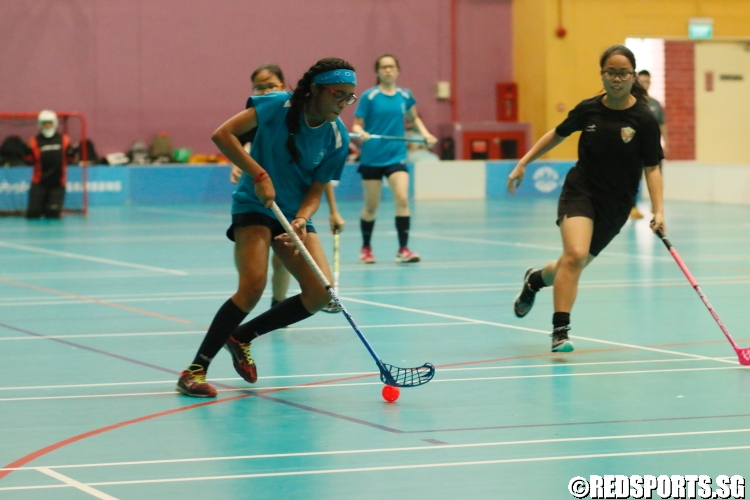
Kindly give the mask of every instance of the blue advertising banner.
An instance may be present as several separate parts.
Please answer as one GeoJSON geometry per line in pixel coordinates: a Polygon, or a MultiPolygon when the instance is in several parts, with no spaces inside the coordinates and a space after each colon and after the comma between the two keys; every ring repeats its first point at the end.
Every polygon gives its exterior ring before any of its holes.
{"type": "MultiPolygon", "coordinates": [[[[537,197],[558,197],[568,171],[575,165],[575,161],[567,160],[558,161],[537,161],[528,165],[523,181],[517,190],[514,196],[537,197]]],[[[486,198],[494,198],[511,196],[507,189],[507,180],[508,176],[517,163],[517,160],[506,160],[502,161],[487,161],[486,188],[486,198]]]]}
{"type": "Polygon", "coordinates": [[[130,202],[134,204],[160,204],[183,203],[229,202],[235,186],[229,182],[230,170],[230,165],[163,165],[135,166],[127,167],[130,175],[130,202]]]}

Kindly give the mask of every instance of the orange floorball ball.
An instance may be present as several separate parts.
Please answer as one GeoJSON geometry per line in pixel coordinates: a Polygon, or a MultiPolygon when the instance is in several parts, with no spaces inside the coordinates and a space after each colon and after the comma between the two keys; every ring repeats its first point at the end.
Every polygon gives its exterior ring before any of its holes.
{"type": "Polygon", "coordinates": [[[398,387],[387,385],[385,385],[382,390],[382,396],[385,401],[390,403],[394,402],[398,399],[400,395],[400,391],[398,387]]]}

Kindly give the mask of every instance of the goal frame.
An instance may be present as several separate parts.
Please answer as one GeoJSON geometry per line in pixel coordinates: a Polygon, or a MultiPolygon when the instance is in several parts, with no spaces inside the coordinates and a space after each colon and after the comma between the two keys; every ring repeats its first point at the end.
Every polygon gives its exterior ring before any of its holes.
{"type": "MultiPolygon", "coordinates": [[[[57,116],[63,133],[67,134],[69,126],[68,119],[73,118],[78,119],[80,130],[81,160],[80,163],[82,179],[82,207],[79,209],[62,209],[66,213],[80,213],[84,215],[88,214],[88,190],[87,185],[88,149],[86,140],[88,136],[87,133],[87,123],[85,117],[82,113],[73,111],[55,111],[57,116]]],[[[39,112],[0,112],[0,121],[11,120],[37,120],[39,112]]],[[[9,211],[0,209],[0,215],[18,215],[19,211],[9,211]]]]}

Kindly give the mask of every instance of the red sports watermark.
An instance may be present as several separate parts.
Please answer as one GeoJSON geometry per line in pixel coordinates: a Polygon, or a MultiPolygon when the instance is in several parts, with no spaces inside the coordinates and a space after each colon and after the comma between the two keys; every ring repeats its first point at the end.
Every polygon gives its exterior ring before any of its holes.
{"type": "Polygon", "coordinates": [[[580,476],[573,477],[568,484],[568,490],[573,497],[580,499],[588,498],[595,499],[652,499],[656,498],[665,499],[745,499],[745,480],[743,476],[737,475],[730,476],[724,475],[718,475],[715,479],[707,475],[646,475],[642,476],[638,475],[627,476],[623,475],[591,475],[588,479],[580,476]]]}

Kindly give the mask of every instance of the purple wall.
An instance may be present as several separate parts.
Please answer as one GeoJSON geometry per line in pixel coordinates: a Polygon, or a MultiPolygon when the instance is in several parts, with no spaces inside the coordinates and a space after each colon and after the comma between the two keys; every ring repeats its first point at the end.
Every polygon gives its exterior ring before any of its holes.
{"type": "MultiPolygon", "coordinates": [[[[149,141],[159,131],[169,132],[175,147],[188,147],[198,152],[216,152],[208,137],[221,122],[242,108],[250,89],[249,75],[256,66],[268,62],[278,62],[292,84],[320,57],[335,56],[349,60],[358,70],[361,91],[374,84],[373,61],[382,52],[396,53],[402,64],[401,86],[411,88],[419,102],[418,107],[428,127],[436,133],[440,124],[450,122],[450,105],[434,98],[435,81],[450,79],[450,0],[363,0],[341,4],[324,0],[284,0],[277,2],[242,0],[34,0],[3,0],[3,14],[0,18],[0,66],[4,71],[0,103],[0,111],[32,111],[44,108],[83,112],[88,118],[90,133],[101,153],[127,150],[136,138],[149,141]]],[[[464,121],[495,120],[494,83],[511,79],[511,0],[459,0],[459,120],[464,121]]],[[[345,112],[345,121],[351,122],[352,110],[345,112]]]]}

